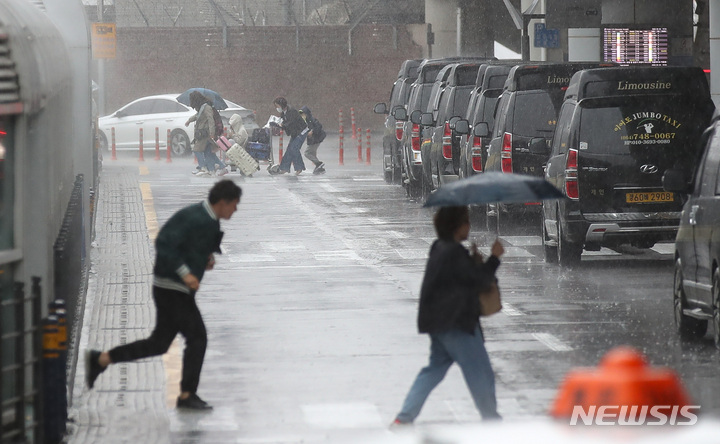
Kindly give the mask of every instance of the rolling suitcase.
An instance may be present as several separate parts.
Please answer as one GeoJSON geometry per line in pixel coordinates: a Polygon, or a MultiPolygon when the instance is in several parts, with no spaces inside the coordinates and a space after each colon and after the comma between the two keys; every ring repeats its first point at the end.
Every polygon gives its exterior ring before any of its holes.
{"type": "Polygon", "coordinates": [[[243,175],[249,176],[259,170],[259,163],[244,149],[240,145],[236,143],[225,153],[227,157],[240,171],[243,175]]]}

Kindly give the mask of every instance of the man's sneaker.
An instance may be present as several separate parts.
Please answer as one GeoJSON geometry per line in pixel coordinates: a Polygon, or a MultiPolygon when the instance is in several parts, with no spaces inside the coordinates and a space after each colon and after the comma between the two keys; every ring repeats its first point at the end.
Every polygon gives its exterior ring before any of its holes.
{"type": "Polygon", "coordinates": [[[177,398],[177,402],[176,407],[179,408],[189,409],[196,410],[210,410],[214,408],[200,398],[200,397],[193,393],[189,395],[189,397],[185,399],[177,398]]]}
{"type": "Polygon", "coordinates": [[[228,174],[228,172],[227,168],[225,168],[218,170],[216,173],[217,176],[223,176],[227,174],[228,174]]]}
{"type": "Polygon", "coordinates": [[[318,168],[316,168],[313,172],[314,175],[318,175],[325,174],[326,172],[326,170],[324,168],[320,167],[318,168]]]}
{"type": "Polygon", "coordinates": [[[87,350],[85,356],[85,372],[86,382],[89,389],[92,389],[95,381],[100,374],[105,371],[106,367],[102,367],[99,362],[99,359],[101,352],[96,350],[87,350]]]}
{"type": "Polygon", "coordinates": [[[301,175],[304,170],[300,169],[302,170],[297,170],[295,173],[296,177],[297,176],[301,175]]]}
{"type": "Polygon", "coordinates": [[[318,171],[322,169],[324,169],[324,162],[319,162],[315,167],[313,171],[313,174],[318,174],[318,171]]]}

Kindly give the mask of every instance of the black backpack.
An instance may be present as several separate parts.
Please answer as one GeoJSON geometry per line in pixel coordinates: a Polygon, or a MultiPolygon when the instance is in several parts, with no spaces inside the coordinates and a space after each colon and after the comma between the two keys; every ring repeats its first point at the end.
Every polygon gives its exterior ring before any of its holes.
{"type": "Polygon", "coordinates": [[[213,107],[212,106],[213,115],[215,126],[215,137],[217,138],[224,134],[224,124],[222,120],[222,118],[218,110],[213,107]]]}

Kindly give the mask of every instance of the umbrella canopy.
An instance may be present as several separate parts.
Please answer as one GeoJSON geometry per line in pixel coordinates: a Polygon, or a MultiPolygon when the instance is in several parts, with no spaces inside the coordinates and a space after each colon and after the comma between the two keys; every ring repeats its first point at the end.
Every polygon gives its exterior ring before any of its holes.
{"type": "Polygon", "coordinates": [[[440,206],[461,206],[473,204],[483,204],[499,202],[506,203],[516,203],[537,202],[542,200],[559,199],[564,197],[562,193],[551,184],[542,178],[519,174],[492,172],[480,174],[445,185],[430,195],[424,205],[425,207],[440,206]]]}
{"type": "Polygon", "coordinates": [[[190,95],[194,90],[202,94],[211,101],[214,108],[218,110],[223,110],[229,107],[220,95],[220,94],[212,90],[204,88],[191,88],[180,94],[176,99],[177,101],[188,106],[191,106],[190,99],[190,95]]]}

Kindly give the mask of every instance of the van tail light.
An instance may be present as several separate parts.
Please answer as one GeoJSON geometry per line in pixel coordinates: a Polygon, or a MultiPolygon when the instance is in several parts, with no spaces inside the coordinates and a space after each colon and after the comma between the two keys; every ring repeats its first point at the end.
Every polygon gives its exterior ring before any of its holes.
{"type": "Polygon", "coordinates": [[[512,160],[512,134],[506,132],[503,136],[501,152],[501,164],[502,172],[507,173],[513,173],[512,160]]]}
{"type": "Polygon", "coordinates": [[[416,151],[420,151],[421,149],[420,136],[420,125],[418,124],[413,123],[411,131],[411,144],[412,150],[416,151]]]}
{"type": "Polygon", "coordinates": [[[442,153],[445,160],[452,160],[452,134],[449,122],[445,122],[444,131],[442,141],[442,153]]]}
{"type": "Polygon", "coordinates": [[[564,176],[565,178],[565,191],[568,198],[575,200],[579,200],[578,171],[578,151],[575,149],[569,149],[567,156],[564,176]]]}
{"type": "Polygon", "coordinates": [[[471,151],[471,158],[473,171],[478,172],[482,172],[482,138],[478,136],[473,136],[473,141],[471,151]]]}
{"type": "Polygon", "coordinates": [[[403,136],[404,126],[404,122],[400,121],[399,121],[395,123],[395,130],[396,138],[398,141],[402,140],[403,136]]]}

